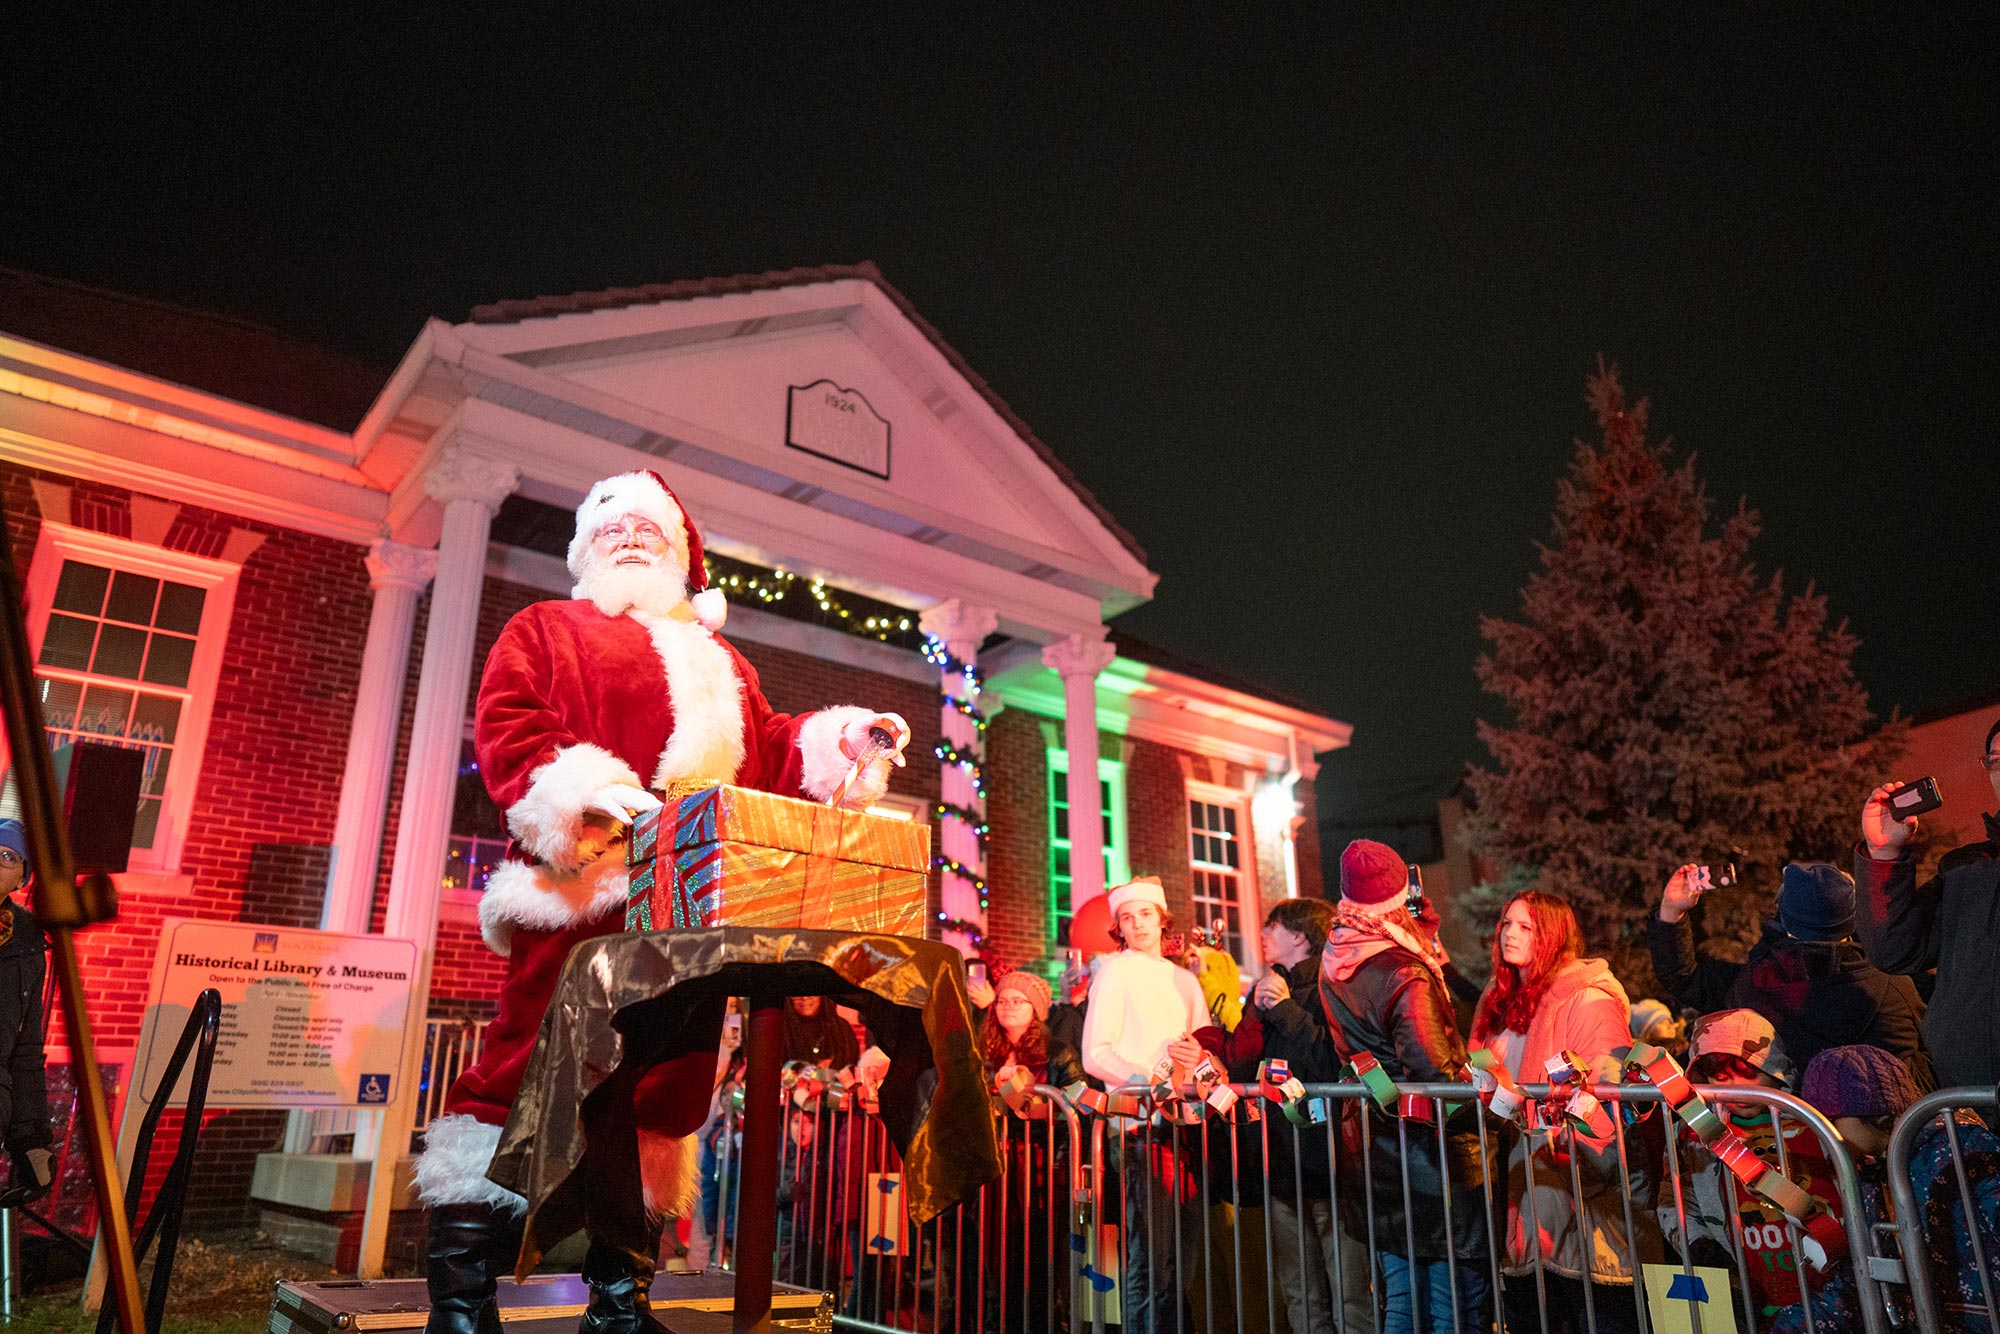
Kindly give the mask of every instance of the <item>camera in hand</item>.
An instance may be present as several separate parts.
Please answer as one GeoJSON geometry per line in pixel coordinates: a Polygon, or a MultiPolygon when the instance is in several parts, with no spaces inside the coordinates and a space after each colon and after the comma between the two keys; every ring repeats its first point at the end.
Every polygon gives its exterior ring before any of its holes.
{"type": "Polygon", "coordinates": [[[1944,803],[1937,783],[1933,777],[1925,777],[1910,783],[1900,786],[1887,795],[1886,800],[1890,812],[1899,820],[1907,820],[1940,807],[1944,803]]]}
{"type": "Polygon", "coordinates": [[[1698,865],[1689,874],[1689,887],[1698,893],[1734,885],[1737,880],[1737,868],[1733,862],[1726,862],[1714,865],[1698,865]]]}

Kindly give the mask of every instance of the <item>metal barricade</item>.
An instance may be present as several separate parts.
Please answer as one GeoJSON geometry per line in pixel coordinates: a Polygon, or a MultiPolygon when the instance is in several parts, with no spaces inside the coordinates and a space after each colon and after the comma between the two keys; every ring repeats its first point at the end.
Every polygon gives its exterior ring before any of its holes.
{"type": "MultiPolygon", "coordinates": [[[[835,1293],[839,1325],[961,1334],[990,1329],[1040,1334],[1115,1326],[1151,1334],[1379,1334],[1389,1294],[1411,1292],[1410,1327],[1420,1331],[1654,1331],[1641,1266],[1656,1264],[1698,1334],[1719,1303],[1730,1303],[1743,1333],[1770,1326],[1772,1306],[1810,1334],[1890,1329],[1882,1285],[1895,1268],[1870,1250],[1870,1217],[1856,1168],[1834,1126],[1794,1095],[1764,1087],[1700,1086],[1702,1098],[1744,1125],[1764,1116],[1763,1162],[1812,1186],[1837,1215],[1846,1249],[1811,1286],[1839,1274],[1851,1306],[1807,1305],[1810,1243],[1795,1220],[1760,1206],[1649,1084],[1594,1087],[1611,1116],[1601,1143],[1566,1127],[1530,1145],[1517,1127],[1476,1110],[1471,1084],[1398,1085],[1399,1116],[1383,1112],[1362,1084],[1309,1084],[1293,1117],[1242,1084],[1236,1109],[1197,1128],[1083,1115],[1055,1088],[1035,1088],[1048,1116],[1028,1120],[998,1104],[1005,1172],[975,1198],[917,1229],[903,1221],[899,1160],[878,1118],[847,1107],[789,1104],[781,1176],[777,1279],[835,1293]],[[1592,1282],[1554,1253],[1567,1235],[1595,1257],[1599,1239],[1623,1258],[1592,1282]],[[1697,1270],[1726,1270],[1726,1290],[1710,1290],[1697,1270]],[[1422,1298],[1433,1287],[1445,1297],[1440,1320],[1422,1298]]],[[[1922,1331],[1937,1330],[1935,1297],[1921,1273],[1906,1169],[1919,1122],[1907,1119],[1891,1152],[1903,1248],[1922,1331]]],[[[727,1113],[708,1158],[720,1199],[712,1229],[728,1234],[734,1113],[727,1113]]],[[[1992,1092],[1918,1104],[1928,1118],[1945,1106],[1993,1106],[1992,1092]]],[[[1531,1100],[1546,1095],[1547,1085],[1521,1086],[1531,1100]]]]}
{"type": "MultiPolygon", "coordinates": [[[[1993,1221],[1981,1212],[1975,1193],[1982,1188],[1998,1189],[1991,1176],[1975,1181],[1969,1170],[1961,1136],[1977,1122],[1962,1122],[1957,1112],[1985,1109],[1989,1120],[2000,1125],[2000,1089],[1944,1089],[1921,1098],[1899,1118],[1888,1148],[1888,1179],[1893,1202],[1901,1265],[1883,1267],[1882,1278],[1907,1282],[1920,1334],[1940,1334],[1946,1312],[1962,1317],[1977,1312],[1961,1296],[1977,1296],[1989,1331],[2000,1331],[2000,1254],[1991,1249],[1987,1235],[1993,1221]],[[1949,1275],[1933,1273],[1932,1247],[1938,1228],[1946,1226],[1942,1214],[1965,1226],[1963,1255],[1955,1235],[1949,1248],[1959,1267],[1949,1275]],[[1920,1199],[1916,1156],[1921,1147],[1933,1159],[1941,1148],[1951,1164],[1952,1184],[1946,1189],[1937,1172],[1925,1171],[1924,1198],[1920,1199]],[[1963,1295],[1963,1276],[1968,1268],[1973,1278],[1973,1292],[1963,1295]],[[1932,1190],[1950,1190],[1940,1210],[1932,1190]],[[1940,1280],[1948,1280],[1953,1290],[1948,1299],[1940,1290],[1940,1280]]],[[[1961,1318],[1952,1327],[1963,1328],[1968,1324],[1961,1318]]]]}

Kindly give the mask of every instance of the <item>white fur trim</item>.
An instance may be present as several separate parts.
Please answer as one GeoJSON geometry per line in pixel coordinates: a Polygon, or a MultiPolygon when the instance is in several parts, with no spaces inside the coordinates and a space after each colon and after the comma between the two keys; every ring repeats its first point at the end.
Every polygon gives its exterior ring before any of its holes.
{"type": "Polygon", "coordinates": [[[591,798],[604,787],[613,785],[642,786],[639,778],[628,765],[608,751],[587,742],[559,749],[553,758],[531,772],[529,790],[505,812],[509,829],[534,858],[561,869],[574,869],[581,818],[591,798]]]}
{"type": "Polygon", "coordinates": [[[482,936],[491,949],[504,957],[511,954],[511,935],[516,927],[534,930],[555,930],[594,921],[622,907],[626,899],[629,873],[621,857],[614,852],[575,873],[561,873],[515,861],[502,862],[492,873],[477,905],[482,936]]]}
{"type": "Polygon", "coordinates": [[[690,1217],[698,1200],[700,1180],[695,1136],[666,1136],[641,1128],[637,1132],[643,1198],[647,1212],[653,1216],[690,1217]]]}
{"type": "Polygon", "coordinates": [[[745,758],[743,686],[728,652],[703,626],[674,618],[633,617],[646,627],[665,670],[674,724],[651,781],[652,788],[664,789],[677,780],[733,781],[745,758]]]}
{"type": "Polygon", "coordinates": [[[720,629],[726,620],[728,608],[726,596],[717,588],[708,588],[690,598],[691,605],[699,622],[712,631],[720,629]]]}
{"type": "Polygon", "coordinates": [[[659,527],[677,553],[683,570],[689,565],[686,515],[653,477],[636,470],[600,480],[591,489],[577,511],[576,528],[567,551],[567,566],[573,578],[582,578],[582,557],[589,549],[591,535],[607,522],[631,516],[650,520],[659,527]]]}
{"type": "MultiPolygon", "coordinates": [[[[876,716],[875,712],[856,706],[834,706],[816,712],[807,717],[800,729],[798,742],[803,764],[802,788],[810,796],[822,802],[831,801],[852,768],[852,762],[839,748],[842,735],[849,723],[876,716]]],[[[848,793],[845,804],[851,808],[861,808],[880,798],[886,788],[886,779],[874,765],[871,772],[862,774],[848,793]]]]}
{"type": "Polygon", "coordinates": [[[462,1114],[446,1114],[433,1119],[425,1130],[425,1148],[414,1167],[414,1183],[420,1200],[426,1205],[481,1204],[517,1215],[526,1212],[527,1200],[488,1179],[485,1175],[501,1137],[501,1128],[462,1114]]]}
{"type": "Polygon", "coordinates": [[[1109,889],[1107,911],[1115,922],[1118,909],[1128,903],[1153,903],[1164,917],[1168,909],[1162,884],[1156,877],[1143,877],[1109,889]]]}

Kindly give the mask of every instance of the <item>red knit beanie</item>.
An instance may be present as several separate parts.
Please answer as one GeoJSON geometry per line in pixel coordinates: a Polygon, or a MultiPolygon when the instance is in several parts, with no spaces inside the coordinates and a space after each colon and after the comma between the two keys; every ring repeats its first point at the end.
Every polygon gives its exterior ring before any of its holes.
{"type": "Polygon", "coordinates": [[[1342,854],[1340,864],[1340,885],[1342,899],[1365,905],[1381,904],[1404,894],[1408,886],[1408,871],[1405,863],[1395,850],[1379,842],[1361,839],[1351,842],[1342,854]]]}

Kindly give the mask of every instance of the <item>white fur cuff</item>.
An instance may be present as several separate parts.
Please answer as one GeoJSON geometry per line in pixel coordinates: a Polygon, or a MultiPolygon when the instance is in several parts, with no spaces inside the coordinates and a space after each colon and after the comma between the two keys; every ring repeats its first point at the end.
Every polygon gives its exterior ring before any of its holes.
{"type": "MultiPolygon", "coordinates": [[[[835,706],[810,714],[800,727],[798,743],[802,759],[802,787],[806,794],[822,802],[830,801],[839,790],[853,764],[840,750],[841,735],[850,722],[875,716],[872,711],[855,706],[835,706]]],[[[886,783],[870,774],[862,774],[848,794],[846,803],[850,808],[865,805],[881,796],[886,783]]]]}
{"type": "Polygon", "coordinates": [[[560,749],[552,759],[532,772],[528,791],[506,811],[509,830],[536,859],[564,870],[575,868],[581,817],[591,799],[604,787],[621,784],[640,788],[644,784],[628,765],[611,753],[587,742],[560,749]]]}
{"type": "Polygon", "coordinates": [[[511,936],[516,928],[552,931],[597,920],[625,904],[630,872],[616,851],[575,873],[565,874],[515,861],[504,862],[493,871],[477,905],[482,937],[490,948],[504,957],[511,955],[511,936]]]}
{"type": "Polygon", "coordinates": [[[425,1130],[425,1148],[415,1165],[414,1180],[419,1198],[425,1205],[481,1204],[517,1215],[526,1212],[527,1200],[488,1179],[485,1174],[501,1137],[501,1128],[462,1114],[447,1114],[434,1119],[425,1130]]]}
{"type": "Polygon", "coordinates": [[[682,1218],[691,1216],[699,1198],[700,1177],[695,1136],[666,1136],[641,1128],[637,1133],[644,1205],[650,1215],[682,1218]]]}

